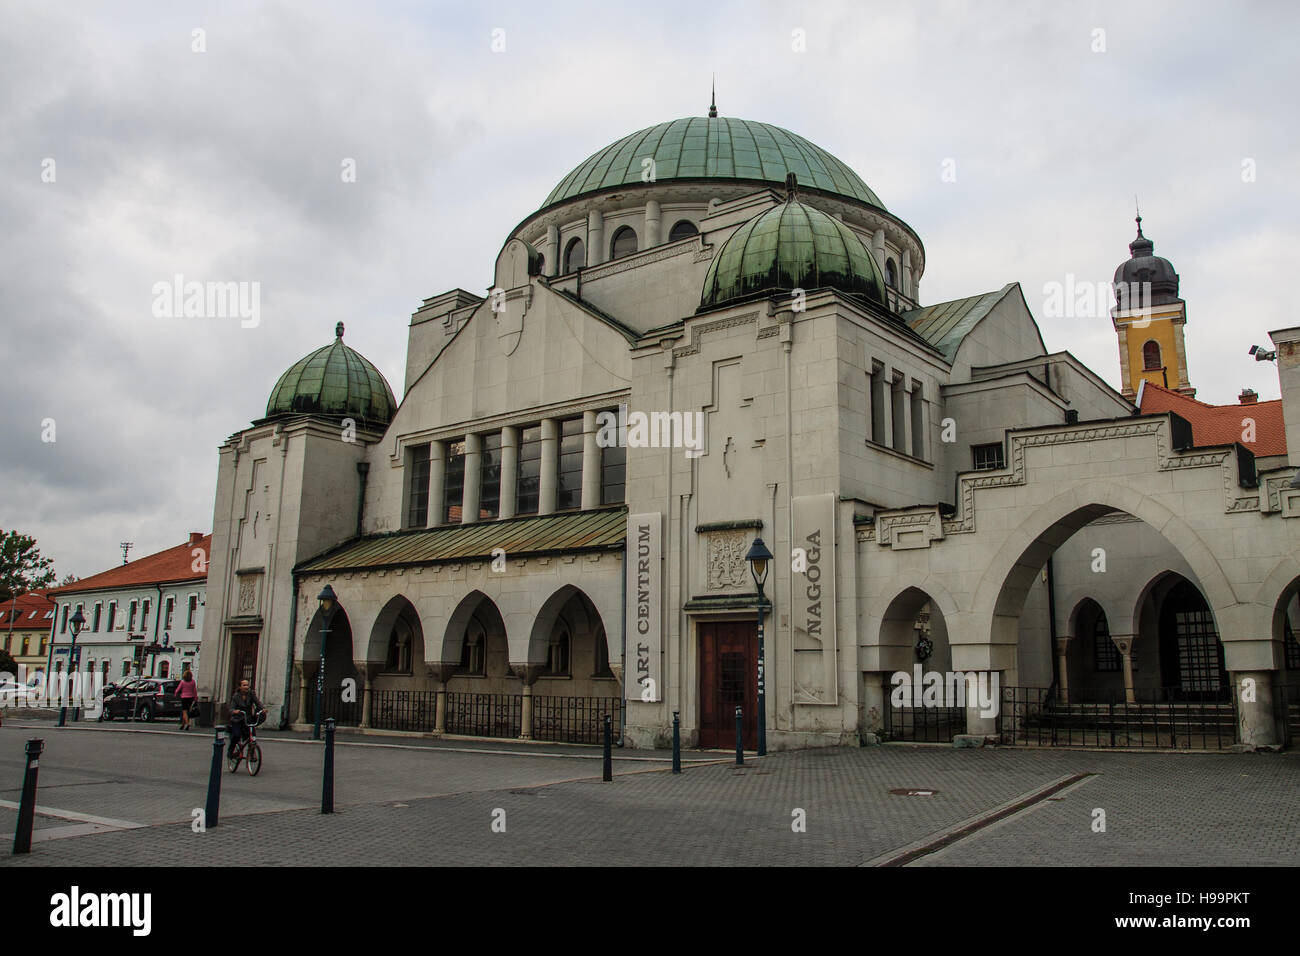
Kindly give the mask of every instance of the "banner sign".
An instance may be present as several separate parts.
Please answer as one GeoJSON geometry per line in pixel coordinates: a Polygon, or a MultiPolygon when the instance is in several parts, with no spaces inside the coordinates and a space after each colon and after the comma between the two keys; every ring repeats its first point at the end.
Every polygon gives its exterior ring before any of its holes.
{"type": "Polygon", "coordinates": [[[625,610],[627,625],[627,659],[625,663],[625,683],[628,701],[656,702],[662,699],[661,687],[662,521],[660,512],[629,515],[625,551],[627,606],[625,610]]]}
{"type": "Polygon", "coordinates": [[[834,494],[797,497],[793,498],[792,576],[791,585],[792,665],[795,704],[837,704],[836,645],[836,545],[835,539],[836,499],[834,494]]]}

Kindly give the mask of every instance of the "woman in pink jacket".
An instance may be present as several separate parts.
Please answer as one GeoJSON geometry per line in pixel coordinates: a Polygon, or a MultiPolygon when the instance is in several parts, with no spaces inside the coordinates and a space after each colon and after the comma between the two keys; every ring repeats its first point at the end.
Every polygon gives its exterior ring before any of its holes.
{"type": "Polygon", "coordinates": [[[192,671],[186,668],[176,690],[181,702],[181,730],[187,730],[191,728],[190,712],[197,699],[198,693],[197,685],[193,678],[192,671]]]}

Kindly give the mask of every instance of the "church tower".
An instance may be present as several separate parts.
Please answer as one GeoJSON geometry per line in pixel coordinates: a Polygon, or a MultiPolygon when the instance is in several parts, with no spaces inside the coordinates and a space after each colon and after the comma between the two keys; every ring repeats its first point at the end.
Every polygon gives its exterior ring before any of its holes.
{"type": "Polygon", "coordinates": [[[1111,313],[1119,344],[1123,397],[1134,401],[1141,381],[1150,381],[1192,398],[1196,392],[1189,381],[1184,340],[1185,302],[1178,296],[1179,278],[1170,262],[1153,254],[1153,242],[1142,233],[1142,217],[1137,215],[1137,236],[1129,246],[1131,257],[1119,266],[1114,277],[1116,304],[1111,313]]]}

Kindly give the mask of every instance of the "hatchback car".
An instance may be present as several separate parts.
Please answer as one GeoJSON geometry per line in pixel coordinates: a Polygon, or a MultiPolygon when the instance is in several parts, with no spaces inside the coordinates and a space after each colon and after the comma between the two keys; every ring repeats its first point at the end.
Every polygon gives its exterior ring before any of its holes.
{"type": "Polygon", "coordinates": [[[160,718],[180,718],[181,702],[176,693],[179,681],[174,679],[156,678],[140,678],[121,685],[105,696],[99,720],[110,720],[119,718],[149,721],[160,718]]]}

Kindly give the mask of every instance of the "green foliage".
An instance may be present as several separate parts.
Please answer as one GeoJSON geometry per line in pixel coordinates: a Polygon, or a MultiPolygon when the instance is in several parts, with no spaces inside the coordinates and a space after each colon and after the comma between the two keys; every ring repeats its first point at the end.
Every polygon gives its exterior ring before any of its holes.
{"type": "Polygon", "coordinates": [[[0,602],[8,601],[14,596],[50,586],[56,579],[52,560],[41,556],[35,538],[12,530],[7,533],[0,529],[0,602]]]}
{"type": "Polygon", "coordinates": [[[16,676],[18,671],[18,667],[15,660],[6,649],[0,647],[0,673],[8,673],[16,676]]]}

